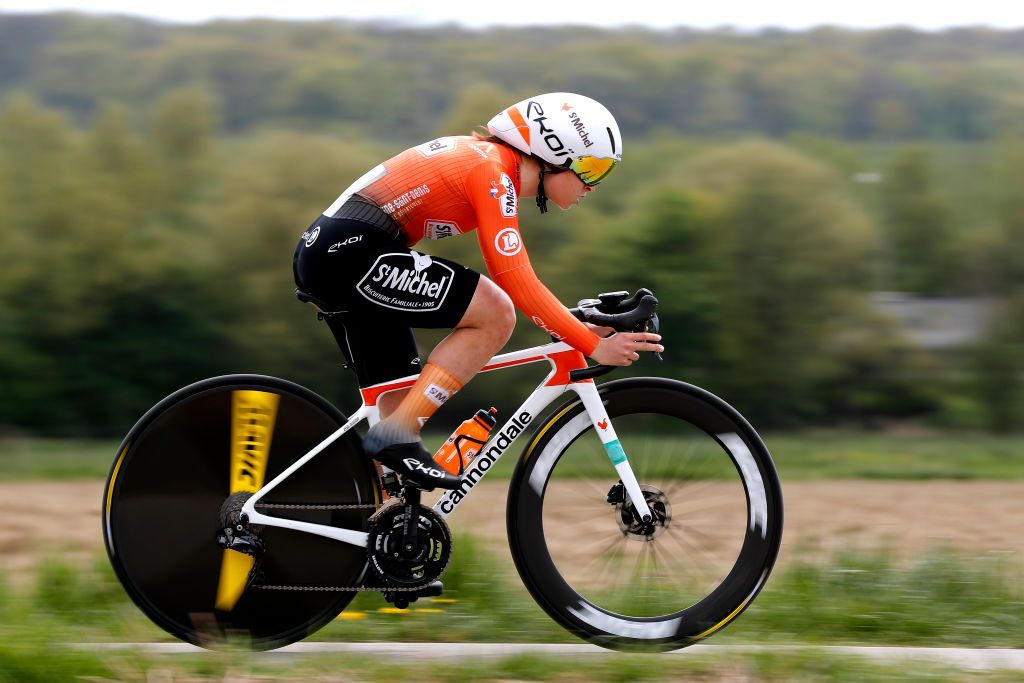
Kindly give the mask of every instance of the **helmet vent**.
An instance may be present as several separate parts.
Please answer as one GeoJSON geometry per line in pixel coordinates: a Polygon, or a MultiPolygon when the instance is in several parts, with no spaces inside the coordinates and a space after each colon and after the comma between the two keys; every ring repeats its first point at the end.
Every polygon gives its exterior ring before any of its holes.
{"type": "Polygon", "coordinates": [[[615,137],[610,127],[606,128],[611,144],[613,154],[617,153],[617,150],[615,137]]]}

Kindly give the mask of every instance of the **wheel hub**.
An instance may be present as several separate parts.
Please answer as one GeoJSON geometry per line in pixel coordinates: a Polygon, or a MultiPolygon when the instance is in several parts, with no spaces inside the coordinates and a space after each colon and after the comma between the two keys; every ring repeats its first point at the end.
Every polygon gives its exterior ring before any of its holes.
{"type": "Polygon", "coordinates": [[[637,540],[650,541],[663,533],[667,528],[671,520],[671,507],[665,494],[659,489],[650,485],[641,485],[640,488],[652,516],[651,520],[646,522],[642,520],[635,506],[624,493],[620,496],[615,495],[615,486],[609,494],[609,501],[614,503],[616,514],[616,520],[620,529],[625,536],[637,540]]]}

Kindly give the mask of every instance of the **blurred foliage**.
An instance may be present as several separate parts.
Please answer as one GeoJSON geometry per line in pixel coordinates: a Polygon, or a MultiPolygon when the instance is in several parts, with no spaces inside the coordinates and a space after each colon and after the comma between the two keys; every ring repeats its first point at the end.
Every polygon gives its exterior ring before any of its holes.
{"type": "Polygon", "coordinates": [[[449,26],[421,30],[386,23],[222,21],[196,26],[159,24],[131,18],[99,18],[68,13],[52,15],[0,15],[0,89],[29,91],[48,105],[60,106],[84,122],[111,101],[128,106],[154,101],[175,88],[194,85],[221,94],[223,122],[231,132],[269,124],[332,131],[352,124],[372,137],[396,139],[403,147],[451,130],[441,123],[480,122],[469,104],[497,105],[544,90],[584,91],[601,101],[619,102],[624,133],[630,140],[661,128],[689,136],[719,136],[744,132],[779,137],[800,131],[828,137],[899,140],[933,137],[963,140],[991,139],[995,133],[1019,126],[1024,114],[1024,45],[1021,32],[968,28],[935,33],[901,29],[864,32],[825,27],[803,32],[768,30],[752,34],[729,31],[614,29],[571,27],[472,30],[449,26]]]}
{"type": "MultiPolygon", "coordinates": [[[[301,230],[352,181],[385,157],[438,134],[465,133],[510,101],[543,90],[579,90],[610,104],[628,137],[627,164],[580,208],[541,217],[525,201],[521,223],[537,274],[566,303],[605,291],[649,286],[658,294],[666,351],[663,366],[647,360],[623,374],[663,373],[698,383],[730,400],[761,429],[916,418],[953,426],[1012,430],[1024,427],[1021,390],[1024,206],[1018,180],[1024,172],[1024,49],[1020,32],[961,30],[925,34],[906,30],[735,33],[625,29],[420,29],[340,23],[217,22],[196,26],[169,26],[132,19],[57,15],[0,15],[0,432],[117,437],[162,396],[204,376],[234,372],[273,373],[307,385],[351,412],[356,388],[328,331],[292,295],[290,259],[301,230]],[[866,302],[872,290],[900,290],[923,296],[987,296],[1002,301],[990,338],[970,349],[940,353],[921,348],[866,302]]],[[[512,410],[546,370],[475,380],[439,418],[456,423],[481,404],[512,410]]],[[[484,269],[474,237],[420,245],[428,251],[484,269]]],[[[543,343],[545,335],[523,320],[507,348],[543,343]]],[[[424,354],[444,334],[430,331],[419,337],[424,354]]]]}

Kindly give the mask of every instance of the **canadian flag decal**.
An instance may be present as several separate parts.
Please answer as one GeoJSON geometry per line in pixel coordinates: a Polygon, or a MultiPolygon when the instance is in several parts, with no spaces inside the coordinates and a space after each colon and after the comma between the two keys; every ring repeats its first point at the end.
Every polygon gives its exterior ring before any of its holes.
{"type": "Polygon", "coordinates": [[[607,417],[600,422],[597,423],[597,426],[601,428],[602,430],[606,430],[608,426],[608,424],[607,417]]]}

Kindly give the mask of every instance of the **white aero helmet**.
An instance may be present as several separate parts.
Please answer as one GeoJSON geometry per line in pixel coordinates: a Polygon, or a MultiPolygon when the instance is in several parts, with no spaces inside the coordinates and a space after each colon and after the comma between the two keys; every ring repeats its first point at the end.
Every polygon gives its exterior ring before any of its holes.
{"type": "Polygon", "coordinates": [[[587,185],[596,185],[606,178],[622,159],[622,141],[618,126],[612,114],[600,103],[588,97],[571,93],[557,92],[544,94],[526,99],[495,115],[487,124],[489,132],[523,152],[537,157],[554,166],[571,170],[587,185]]]}

